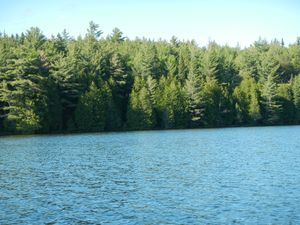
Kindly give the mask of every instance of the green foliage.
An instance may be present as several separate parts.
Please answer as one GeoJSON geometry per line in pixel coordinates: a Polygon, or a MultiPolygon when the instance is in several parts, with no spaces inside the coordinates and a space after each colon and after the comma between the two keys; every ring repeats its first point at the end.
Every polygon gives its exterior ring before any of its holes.
{"type": "Polygon", "coordinates": [[[273,73],[269,73],[262,87],[261,92],[263,108],[263,111],[264,123],[269,124],[275,124],[279,119],[279,115],[281,108],[281,106],[278,101],[277,94],[277,85],[275,81],[275,78],[273,73]]]}
{"type": "Polygon", "coordinates": [[[80,94],[85,90],[79,79],[83,72],[81,68],[78,67],[79,63],[74,56],[68,55],[67,57],[61,58],[55,63],[51,72],[51,77],[57,85],[61,105],[63,110],[62,115],[63,129],[67,129],[69,121],[73,119],[73,114],[76,108],[80,94]]]}
{"type": "Polygon", "coordinates": [[[178,72],[177,76],[180,81],[182,81],[186,79],[189,71],[188,72],[188,67],[190,60],[190,53],[186,45],[180,45],[178,51],[178,64],[177,69],[178,67],[178,72]]]}
{"type": "Polygon", "coordinates": [[[235,88],[233,95],[233,97],[236,103],[235,105],[236,111],[236,119],[238,124],[257,124],[261,118],[261,112],[259,102],[259,96],[258,87],[256,82],[254,78],[250,77],[248,77],[241,82],[240,85],[235,88]]]}
{"type": "Polygon", "coordinates": [[[159,84],[157,98],[157,102],[158,108],[161,114],[161,119],[162,121],[161,126],[164,128],[182,128],[187,127],[189,118],[188,105],[187,97],[185,92],[181,85],[175,77],[161,77],[159,84]]]}
{"type": "Polygon", "coordinates": [[[188,105],[191,121],[191,126],[194,127],[198,127],[201,125],[201,121],[204,112],[202,94],[201,96],[202,81],[199,76],[200,75],[196,75],[195,70],[191,69],[188,75],[185,86],[185,90],[187,94],[188,101],[188,105]]]}
{"type": "Polygon", "coordinates": [[[293,101],[294,105],[296,109],[296,119],[297,123],[300,123],[300,75],[296,76],[293,80],[292,85],[293,101]]]}
{"type": "Polygon", "coordinates": [[[300,49],[299,41],[286,47],[283,42],[275,40],[269,43],[261,38],[248,48],[242,49],[219,45],[212,41],[207,47],[200,48],[194,41],[180,41],[174,36],[170,42],[164,40],[154,41],[143,39],[128,40],[117,27],[107,38],[103,38],[98,24],[90,22],[85,36],[74,39],[65,31],[47,39],[38,28],[32,28],[19,35],[0,35],[0,133],[30,133],[122,130],[127,129],[188,128],[246,125],[300,124],[300,74],[300,49]]]}
{"type": "Polygon", "coordinates": [[[155,93],[156,86],[153,79],[149,76],[147,80],[143,77],[137,77],[135,80],[130,96],[130,100],[129,104],[127,125],[129,129],[136,129],[134,130],[143,129],[150,129],[155,127],[155,118],[154,114],[155,102],[152,95],[155,93]]]}
{"type": "Polygon", "coordinates": [[[220,126],[222,125],[221,116],[221,108],[222,94],[222,90],[217,81],[218,80],[208,77],[206,81],[204,82],[202,92],[201,90],[201,95],[203,99],[203,104],[204,114],[202,122],[205,126],[210,126],[208,127],[216,126],[220,126]]]}
{"type": "Polygon", "coordinates": [[[91,40],[95,39],[94,40],[99,38],[101,36],[102,32],[102,31],[99,30],[99,25],[94,23],[95,22],[91,21],[89,23],[89,28],[87,29],[87,33],[86,37],[89,39],[93,39],[91,40]]]}
{"type": "Polygon", "coordinates": [[[103,131],[105,127],[106,119],[108,111],[108,106],[111,99],[111,94],[107,84],[105,84],[98,88],[93,81],[90,86],[88,91],[82,95],[80,97],[75,113],[75,122],[77,127],[79,131],[103,131]]]}
{"type": "Polygon", "coordinates": [[[132,84],[130,72],[125,60],[125,57],[118,53],[112,55],[110,62],[110,73],[109,84],[112,92],[113,102],[111,106],[112,113],[115,115],[111,120],[119,121],[116,123],[112,122],[111,125],[112,125],[111,129],[115,130],[116,129],[121,129],[124,124],[126,120],[127,105],[128,105],[130,89],[132,84]]]}
{"type": "Polygon", "coordinates": [[[291,124],[295,123],[297,119],[296,116],[296,109],[294,104],[293,103],[293,94],[291,82],[288,83],[280,84],[279,84],[277,89],[278,101],[281,106],[281,110],[279,115],[280,119],[280,123],[285,124],[291,124]]]}
{"type": "MultiPolygon", "coordinates": [[[[45,118],[47,111],[47,103],[48,98],[44,89],[45,82],[45,77],[48,72],[41,52],[37,51],[36,46],[33,48],[26,45],[23,48],[14,50],[12,57],[7,60],[0,73],[0,78],[1,82],[0,89],[1,92],[0,97],[2,104],[3,115],[5,119],[4,123],[8,130],[23,133],[30,133],[38,131],[44,124],[47,118],[45,118]]],[[[31,35],[33,33],[28,32],[29,37],[35,40],[31,35]]]]}
{"type": "Polygon", "coordinates": [[[123,34],[119,28],[114,28],[112,32],[112,34],[110,38],[112,42],[118,42],[116,43],[123,42],[125,39],[125,37],[123,37],[123,34]]]}
{"type": "Polygon", "coordinates": [[[291,64],[295,71],[295,74],[299,74],[300,72],[300,44],[293,44],[292,46],[291,44],[288,50],[288,53],[290,57],[290,61],[289,63],[291,64]]]}
{"type": "Polygon", "coordinates": [[[142,45],[141,48],[134,58],[133,64],[134,62],[133,68],[134,74],[137,76],[142,76],[144,77],[151,76],[157,79],[161,76],[161,70],[162,70],[160,62],[158,56],[157,50],[154,45],[148,44],[150,45],[142,45]]]}
{"type": "Polygon", "coordinates": [[[260,64],[260,55],[259,50],[253,47],[251,47],[249,48],[244,50],[240,52],[240,53],[236,58],[236,64],[239,70],[240,76],[242,76],[244,78],[252,77],[253,78],[257,81],[259,80],[259,75],[258,68],[260,64]]]}

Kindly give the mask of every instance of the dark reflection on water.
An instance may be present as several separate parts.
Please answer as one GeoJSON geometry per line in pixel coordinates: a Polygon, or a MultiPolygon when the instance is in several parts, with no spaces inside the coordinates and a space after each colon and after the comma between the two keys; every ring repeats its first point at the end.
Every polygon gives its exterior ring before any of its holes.
{"type": "Polygon", "coordinates": [[[196,130],[160,131],[72,135],[31,136],[23,137],[0,137],[0,224],[207,224],[300,224],[300,126],[285,127],[216,129],[196,130]]]}

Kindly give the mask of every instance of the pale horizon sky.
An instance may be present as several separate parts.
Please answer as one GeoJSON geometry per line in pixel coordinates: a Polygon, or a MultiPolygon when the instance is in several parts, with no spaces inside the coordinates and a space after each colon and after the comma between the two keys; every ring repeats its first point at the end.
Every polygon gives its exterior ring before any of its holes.
{"type": "Polygon", "coordinates": [[[39,27],[48,38],[66,29],[71,36],[85,35],[89,21],[93,21],[99,25],[104,37],[110,34],[114,27],[118,27],[127,38],[144,37],[156,40],[160,38],[170,40],[173,35],[182,40],[194,40],[201,46],[205,46],[211,39],[222,45],[236,46],[238,42],[241,47],[247,47],[260,37],[264,38],[270,41],[276,38],[281,41],[282,37],[286,44],[293,43],[300,34],[300,0],[230,0],[226,1],[216,0],[182,0],[154,0],[150,1],[136,0],[88,0],[84,1],[68,0],[53,1],[31,0],[26,1],[8,0],[0,0],[0,31],[9,34],[14,34],[24,32],[31,27],[39,27]]]}

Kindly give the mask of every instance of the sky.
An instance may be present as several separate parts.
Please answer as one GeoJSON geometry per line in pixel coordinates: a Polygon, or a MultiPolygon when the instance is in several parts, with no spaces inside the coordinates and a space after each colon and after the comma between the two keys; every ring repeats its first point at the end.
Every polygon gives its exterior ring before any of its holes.
{"type": "Polygon", "coordinates": [[[0,31],[9,34],[14,34],[24,32],[31,27],[39,27],[47,37],[66,29],[71,36],[85,35],[90,20],[98,24],[104,36],[109,35],[114,27],[118,27],[127,38],[143,37],[156,40],[160,38],[170,40],[173,35],[182,40],[195,40],[200,46],[204,46],[211,40],[223,45],[247,47],[260,37],[269,41],[275,38],[284,40],[285,44],[293,43],[300,34],[300,0],[204,0],[98,0],[86,0],[82,1],[72,0],[0,0],[0,31]]]}

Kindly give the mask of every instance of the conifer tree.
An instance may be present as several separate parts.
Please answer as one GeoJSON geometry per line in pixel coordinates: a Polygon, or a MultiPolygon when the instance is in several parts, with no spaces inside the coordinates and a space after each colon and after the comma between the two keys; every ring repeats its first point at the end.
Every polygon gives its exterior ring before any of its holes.
{"type": "Polygon", "coordinates": [[[292,85],[293,97],[294,105],[296,108],[296,119],[297,123],[300,123],[300,75],[297,75],[294,79],[292,84],[293,86],[292,85]]]}
{"type": "Polygon", "coordinates": [[[108,85],[105,84],[98,88],[93,81],[89,88],[89,90],[80,97],[75,113],[75,121],[78,131],[103,131],[105,127],[106,119],[108,112],[108,106],[110,101],[111,95],[108,85]]]}
{"type": "MultiPolygon", "coordinates": [[[[151,97],[151,92],[155,92],[155,89],[150,90],[148,85],[146,85],[150,83],[145,78],[137,77],[135,80],[130,97],[130,99],[128,111],[128,116],[127,125],[129,129],[149,129],[154,128],[155,124],[154,107],[154,103],[151,97]]],[[[151,85],[151,88],[156,88],[155,87],[151,85]]]]}
{"type": "Polygon", "coordinates": [[[112,114],[114,114],[115,118],[111,118],[111,123],[112,129],[120,129],[126,121],[126,116],[127,108],[129,97],[130,90],[132,83],[131,78],[129,74],[129,70],[124,59],[122,55],[117,53],[112,55],[110,62],[110,74],[109,83],[112,93],[113,101],[111,105],[112,114]]]}
{"type": "Polygon", "coordinates": [[[253,77],[248,77],[243,80],[240,84],[240,85],[236,87],[234,91],[233,96],[236,102],[235,106],[236,108],[236,119],[238,123],[247,124],[256,124],[261,118],[258,89],[257,85],[253,77]]]}
{"type": "Polygon", "coordinates": [[[208,78],[204,84],[203,88],[202,93],[201,93],[204,98],[204,124],[207,126],[220,126],[221,124],[220,111],[220,106],[222,94],[222,91],[216,79],[214,79],[208,78]]]}
{"type": "Polygon", "coordinates": [[[265,81],[261,90],[262,101],[264,117],[264,122],[267,124],[275,124],[279,119],[279,115],[281,108],[281,106],[278,101],[277,94],[277,84],[276,84],[274,75],[275,69],[274,72],[270,73],[265,81]]]}
{"type": "Polygon", "coordinates": [[[160,79],[159,86],[157,96],[157,102],[161,115],[162,120],[162,124],[161,124],[163,128],[182,128],[187,126],[189,119],[188,104],[187,97],[186,93],[178,80],[174,77],[169,77],[167,78],[163,77],[160,79]]]}
{"type": "Polygon", "coordinates": [[[123,42],[125,40],[125,36],[124,38],[123,35],[122,31],[118,28],[114,28],[110,37],[110,40],[113,42],[120,43],[118,42],[123,42]]]}
{"type": "Polygon", "coordinates": [[[0,90],[1,90],[0,99],[3,105],[3,109],[5,116],[5,123],[8,130],[24,133],[31,133],[40,130],[46,121],[48,99],[47,98],[45,87],[46,78],[48,74],[46,62],[38,48],[42,46],[44,40],[38,30],[33,29],[27,32],[25,44],[15,50],[12,58],[8,60],[4,68],[1,69],[0,76],[1,83],[0,90]]]}
{"type": "Polygon", "coordinates": [[[201,124],[201,120],[203,116],[204,111],[203,104],[203,100],[201,94],[201,89],[202,87],[200,77],[196,75],[194,71],[190,70],[189,74],[186,81],[185,88],[188,98],[188,105],[190,114],[191,124],[192,127],[199,127],[201,124]]]}

